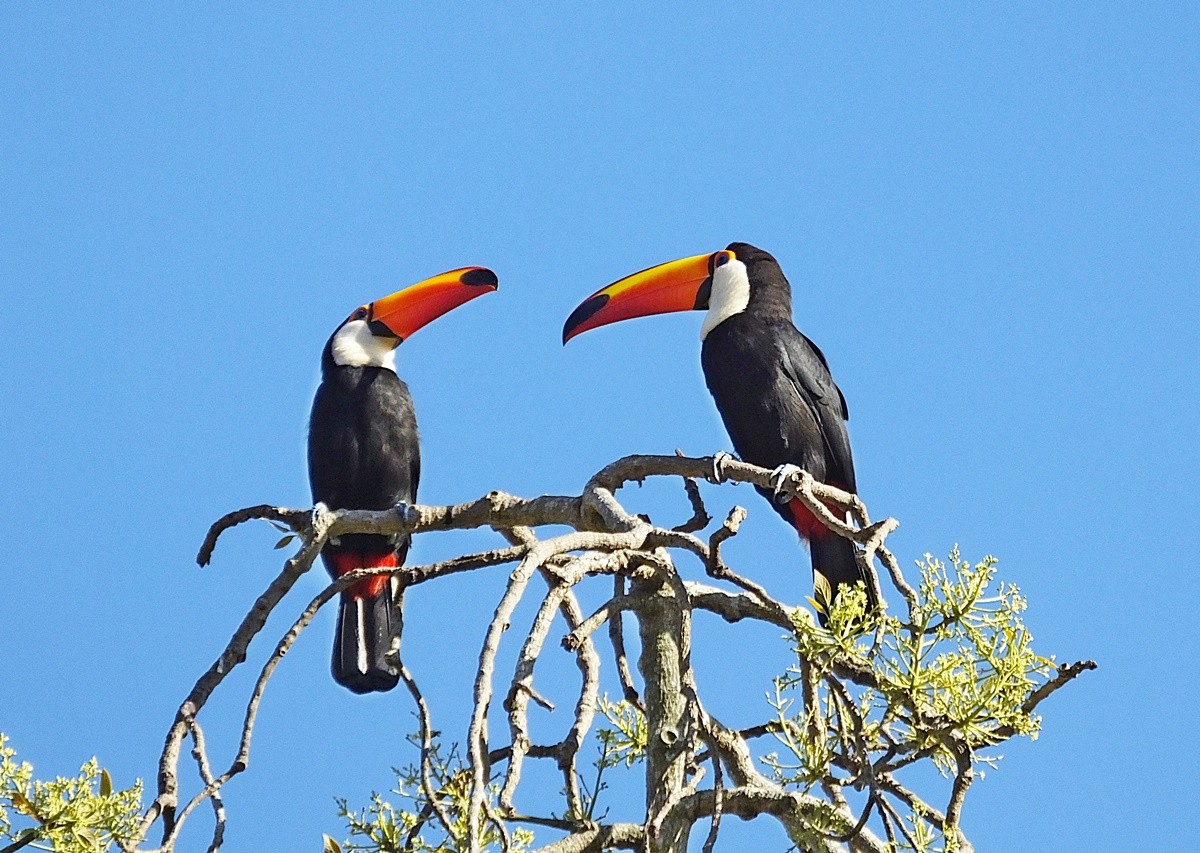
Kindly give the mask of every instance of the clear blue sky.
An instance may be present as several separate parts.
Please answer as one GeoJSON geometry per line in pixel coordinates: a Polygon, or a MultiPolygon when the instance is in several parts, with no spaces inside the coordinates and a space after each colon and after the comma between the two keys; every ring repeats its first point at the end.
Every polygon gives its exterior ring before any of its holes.
{"type": "MultiPolygon", "coordinates": [[[[980,850],[1176,849],[1194,841],[1189,747],[1194,739],[1197,576],[1187,526],[1196,515],[1200,12],[1190,3],[1006,4],[1004,10],[924,3],[919,11],[788,4],[432,7],[406,4],[108,6],[5,2],[0,18],[0,249],[3,443],[0,728],[42,774],[67,773],[95,753],[121,783],[152,773],[173,710],[280,564],[267,525],[237,530],[203,571],[192,560],[209,522],[228,510],[261,502],[307,506],[303,439],[323,341],[353,307],[446,268],[481,263],[498,271],[502,289],[435,323],[401,347],[399,372],[411,384],[424,437],[423,503],[457,502],[499,487],[523,495],[576,492],[596,468],[628,452],[710,453],[729,446],[699,373],[698,314],[646,319],[591,333],[562,349],[558,334],[569,309],[598,286],[651,264],[748,240],[774,252],[793,282],[797,325],[821,345],[848,400],[861,491],[874,513],[902,520],[892,542],[906,564],[926,551],[1000,556],[1003,576],[1027,592],[1037,648],[1065,660],[1092,656],[1102,667],[1047,702],[1041,740],[1008,745],[1003,765],[972,789],[965,821],[980,850]]],[[[332,614],[325,614],[278,670],[261,712],[251,769],[228,787],[228,850],[316,849],[322,830],[340,836],[332,796],[359,801],[388,784],[412,720],[408,696],[352,697],[327,676],[332,614]]],[[[430,680],[439,727],[461,733],[473,660],[503,572],[414,593],[404,640],[411,666],[430,680]]],[[[752,514],[732,553],[741,568],[800,601],[809,573],[790,533],[749,489],[708,489],[716,512],[741,502],[752,514]]],[[[761,718],[768,674],[721,658],[748,634],[705,623],[702,686],[738,725],[761,718]]],[[[243,698],[224,690],[207,723],[218,763],[226,762],[243,698]]],[[[424,562],[495,542],[483,533],[421,537],[412,558],[424,562]]],[[[324,580],[313,573],[252,650],[257,662],[324,580]]],[[[787,846],[777,829],[728,823],[726,849],[787,846]]],[[[753,640],[772,666],[786,654],[770,631],[753,640]]],[[[180,850],[203,850],[203,816],[180,850]]],[[[257,665],[226,685],[244,694],[257,665]]]]}

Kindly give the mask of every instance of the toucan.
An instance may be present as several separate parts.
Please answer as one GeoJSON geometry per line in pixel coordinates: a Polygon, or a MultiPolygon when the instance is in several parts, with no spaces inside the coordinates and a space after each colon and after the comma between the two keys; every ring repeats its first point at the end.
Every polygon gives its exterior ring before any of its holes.
{"type": "MultiPolygon", "coordinates": [[[[323,349],[320,382],[313,404],[308,433],[308,469],[313,502],[331,509],[381,510],[415,502],[420,474],[420,453],[418,431],[410,391],[396,373],[396,347],[424,325],[476,297],[497,289],[497,275],[483,267],[468,267],[442,273],[356,309],[334,332],[323,349]]],[[[399,634],[398,616],[402,591],[392,575],[382,574],[359,581],[341,594],[331,667],[335,681],[356,693],[381,692],[396,687],[400,672],[388,659],[389,646],[399,634]]],[[[403,565],[410,543],[409,535],[347,534],[330,541],[322,550],[323,563],[334,579],[360,568],[393,568],[403,565]]]]}
{"type": "MultiPolygon", "coordinates": [[[[737,454],[746,462],[773,469],[778,483],[794,465],[809,471],[815,479],[855,493],[855,474],[846,424],[848,413],[845,399],[832,377],[824,354],[792,322],[791,287],[774,256],[749,244],[736,242],[721,251],[689,257],[652,267],[606,286],[582,302],[569,316],[563,330],[563,344],[585,331],[629,318],[687,310],[707,310],[700,330],[702,367],[705,379],[737,454]]],[[[852,542],[828,530],[797,498],[759,489],[781,516],[809,543],[817,605],[823,621],[841,587],[864,581],[870,606],[875,607],[873,586],[858,567],[852,542]]]]}

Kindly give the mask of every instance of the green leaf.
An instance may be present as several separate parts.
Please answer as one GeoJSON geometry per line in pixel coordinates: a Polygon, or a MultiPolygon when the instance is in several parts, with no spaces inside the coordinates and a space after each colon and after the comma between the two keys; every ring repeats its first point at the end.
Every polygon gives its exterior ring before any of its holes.
{"type": "Polygon", "coordinates": [[[102,769],[100,774],[99,795],[102,797],[107,797],[111,796],[112,790],[112,782],[110,774],[106,769],[102,769]]]}
{"type": "Polygon", "coordinates": [[[275,545],[274,549],[278,550],[286,546],[295,538],[295,534],[289,533],[281,538],[275,545]]]}
{"type": "Polygon", "coordinates": [[[323,837],[324,843],[323,853],[342,853],[342,849],[339,843],[329,835],[325,834],[323,837]]]}

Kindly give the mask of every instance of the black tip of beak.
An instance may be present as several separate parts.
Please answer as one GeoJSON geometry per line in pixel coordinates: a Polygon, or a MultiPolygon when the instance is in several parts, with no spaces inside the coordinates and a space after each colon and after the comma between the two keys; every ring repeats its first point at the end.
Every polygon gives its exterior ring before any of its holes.
{"type": "Polygon", "coordinates": [[[460,277],[460,282],[465,285],[498,288],[498,278],[494,272],[489,269],[483,268],[475,268],[466,271],[460,277]]]}
{"type": "Polygon", "coordinates": [[[603,308],[610,298],[609,294],[595,294],[586,300],[573,311],[564,324],[563,333],[563,345],[567,343],[574,329],[590,318],[603,308]]]}

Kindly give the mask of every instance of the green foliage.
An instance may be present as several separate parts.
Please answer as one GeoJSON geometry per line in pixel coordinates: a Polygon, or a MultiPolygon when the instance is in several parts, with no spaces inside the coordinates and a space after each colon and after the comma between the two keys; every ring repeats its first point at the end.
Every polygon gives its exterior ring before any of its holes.
{"type": "MultiPolygon", "coordinates": [[[[854,831],[832,800],[844,789],[866,792],[868,799],[861,826],[874,814],[886,814],[889,849],[949,853],[962,849],[965,841],[956,822],[962,799],[979,765],[993,765],[999,757],[986,752],[1014,735],[1037,736],[1040,720],[1029,708],[1032,691],[1054,670],[1053,661],[1034,652],[1021,616],[1026,603],[1014,585],[996,581],[997,561],[990,556],[975,564],[961,559],[956,547],[945,563],[928,555],[917,563],[921,577],[905,618],[870,613],[864,588],[843,591],[826,615],[827,628],[818,626],[808,613],[795,613],[793,640],[796,663],[774,681],[772,733],[783,748],[761,758],[778,784],[816,797],[792,840],[803,850],[854,831]],[[950,781],[944,814],[897,780],[908,767],[932,764],[950,781]]],[[[398,773],[399,807],[374,794],[370,804],[356,813],[338,803],[352,837],[342,846],[327,838],[326,853],[417,851],[421,853],[456,853],[465,847],[470,774],[454,749],[445,758],[435,749],[430,761],[435,792],[452,827],[447,834],[421,789],[418,767],[398,773]]],[[[599,807],[607,772],[645,760],[649,734],[646,716],[630,703],[602,697],[596,708],[607,722],[593,730],[599,751],[590,780],[578,774],[579,812],[563,816],[571,824],[602,821],[607,814],[599,807]]],[[[514,829],[509,850],[528,850],[533,834],[514,829]]],[[[480,827],[485,846],[496,847],[501,839],[493,822],[480,827]]],[[[693,746],[699,753],[707,747],[698,739],[693,746]]],[[[489,804],[495,801],[496,789],[490,788],[489,804]]]]}
{"type": "MultiPolygon", "coordinates": [[[[991,765],[1000,757],[979,752],[1017,734],[1036,737],[1041,720],[1023,707],[1033,688],[1053,670],[1053,660],[1036,654],[1020,617],[1026,602],[1012,584],[993,584],[997,562],[992,556],[975,565],[961,559],[956,547],[946,564],[930,556],[916,563],[921,573],[917,602],[907,622],[888,615],[881,626],[866,615],[866,596],[862,588],[840,596],[824,630],[805,617],[796,619],[795,650],[800,661],[775,681],[773,732],[789,756],[785,761],[776,753],[765,758],[777,781],[807,791],[824,779],[840,777],[856,787],[867,787],[874,776],[928,759],[947,777],[958,771],[961,761],[991,765]],[[865,678],[839,678],[834,672],[835,661],[867,674],[865,678]]],[[[906,819],[909,832],[899,849],[952,851],[958,846],[957,827],[942,827],[916,806],[906,819]]]]}
{"type": "MultiPolygon", "coordinates": [[[[370,853],[459,853],[467,849],[471,773],[455,746],[446,754],[435,744],[429,755],[429,768],[434,795],[448,819],[451,831],[447,833],[422,787],[420,768],[415,765],[396,770],[398,786],[391,792],[399,798],[399,806],[394,805],[377,792],[372,794],[370,804],[356,811],[350,808],[346,799],[338,799],[338,814],[346,823],[349,838],[340,846],[326,835],[325,846],[327,853],[348,853],[355,851],[370,853]]],[[[483,849],[499,848],[501,837],[494,823],[485,818],[480,833],[483,849]]],[[[509,849],[513,853],[528,850],[534,835],[525,829],[512,830],[509,849]]],[[[489,786],[485,813],[494,805],[497,792],[496,786],[489,786]]]]}
{"type": "Polygon", "coordinates": [[[631,767],[645,757],[648,737],[648,725],[643,713],[627,701],[612,702],[606,694],[597,701],[597,710],[612,724],[613,728],[598,728],[595,733],[599,743],[599,755],[593,764],[596,771],[594,780],[590,784],[578,773],[583,815],[569,814],[572,819],[590,821],[602,819],[607,812],[597,815],[600,794],[608,787],[603,780],[605,771],[621,766],[631,767]]]}
{"type": "Polygon", "coordinates": [[[70,778],[58,777],[52,781],[36,780],[30,763],[17,761],[15,750],[8,746],[8,738],[0,732],[0,840],[63,853],[100,853],[132,837],[136,831],[141,810],[142,784],[140,780],[128,789],[113,792],[111,778],[94,757],[83,764],[78,776],[70,778]]]}
{"type": "Polygon", "coordinates": [[[644,714],[635,706],[624,700],[614,703],[605,695],[597,702],[597,708],[614,728],[599,728],[596,733],[601,745],[601,756],[596,764],[606,768],[615,767],[623,763],[627,767],[631,767],[645,756],[649,734],[647,722],[644,714]]]}
{"type": "MultiPolygon", "coordinates": [[[[1000,583],[994,595],[985,597],[995,574],[997,560],[989,556],[973,567],[954,550],[949,559],[956,572],[952,575],[945,564],[928,556],[918,564],[922,575],[920,591],[923,604],[912,630],[891,633],[895,657],[882,656],[878,660],[879,675],[889,697],[942,721],[973,749],[992,745],[996,731],[1010,727],[1015,733],[1036,737],[1041,719],[1022,710],[1022,704],[1039,677],[1044,677],[1053,669],[1053,660],[1039,656],[1031,649],[1031,637],[1019,617],[1027,605],[1015,585],[1000,583]]],[[[935,748],[934,758],[946,758],[942,750],[935,748]]]]}
{"type": "MultiPolygon", "coordinates": [[[[353,810],[345,799],[338,799],[338,816],[346,822],[349,838],[342,844],[326,835],[324,841],[326,853],[458,853],[466,849],[471,773],[455,746],[445,756],[436,744],[429,757],[431,781],[437,798],[450,821],[452,832],[446,833],[421,785],[421,773],[418,765],[397,769],[397,787],[391,792],[399,798],[397,806],[378,793],[373,793],[369,805],[353,810]]],[[[603,780],[605,771],[623,765],[630,768],[645,756],[648,731],[645,716],[627,701],[613,702],[606,695],[597,702],[597,709],[613,727],[596,729],[600,755],[593,764],[596,774],[591,784],[579,777],[584,814],[567,816],[570,820],[587,821],[602,819],[597,813],[601,793],[607,787],[603,780]]],[[[523,829],[513,829],[508,850],[514,853],[528,850],[534,839],[533,833],[523,829]]],[[[500,835],[493,823],[485,819],[480,831],[484,849],[500,848],[500,835]]],[[[495,803],[498,788],[489,786],[488,812],[495,803]]]]}

